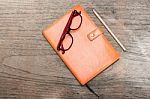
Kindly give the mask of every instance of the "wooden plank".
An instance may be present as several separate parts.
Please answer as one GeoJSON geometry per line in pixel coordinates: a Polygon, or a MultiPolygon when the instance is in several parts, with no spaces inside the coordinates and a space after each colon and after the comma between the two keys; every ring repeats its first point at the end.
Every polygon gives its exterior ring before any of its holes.
{"type": "Polygon", "coordinates": [[[65,99],[78,99],[82,98],[87,99],[91,99],[98,98],[89,92],[86,87],[80,85],[61,60],[53,50],[42,35],[41,31],[50,24],[65,13],[69,9],[75,5],[79,3],[83,6],[92,18],[97,25],[102,26],[102,25],[93,13],[91,8],[94,7],[99,13],[110,27],[116,35],[127,48],[128,52],[124,53],[121,49],[105,29],[104,28],[104,33],[110,41],[114,47],[121,55],[120,60],[107,69],[92,80],[88,84],[104,99],[118,99],[139,98],[144,99],[142,98],[150,99],[150,62],[150,4],[150,0],[100,0],[102,1],[94,0],[43,0],[0,0],[0,98],[5,99],[49,99],[53,98],[60,99],[60,98],[65,99]]]}

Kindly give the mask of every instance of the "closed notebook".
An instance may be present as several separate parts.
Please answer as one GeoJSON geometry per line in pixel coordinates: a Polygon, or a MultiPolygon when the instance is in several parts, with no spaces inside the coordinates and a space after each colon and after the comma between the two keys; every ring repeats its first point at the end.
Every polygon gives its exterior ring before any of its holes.
{"type": "MultiPolygon", "coordinates": [[[[117,60],[119,59],[119,55],[114,49],[110,43],[106,38],[100,29],[96,26],[92,20],[83,8],[79,5],[78,5],[67,11],[67,13],[66,14],[57,20],[45,29],[43,30],[43,34],[44,36],[55,51],[56,51],[60,58],[61,58],[68,68],[76,78],[81,84],[82,85],[86,84],[89,81],[117,60]],[[82,23],[80,27],[76,30],[71,30],[70,33],[72,35],[73,39],[73,43],[69,50],[65,51],[65,53],[63,53],[57,49],[61,36],[68,21],[71,14],[74,10],[80,11],[82,17],[82,23]]],[[[63,42],[64,46],[67,46],[67,44],[70,44],[70,37],[68,36],[66,36],[64,41],[63,42]]],[[[78,20],[74,21],[76,22],[81,21],[80,19],[78,20]]]]}

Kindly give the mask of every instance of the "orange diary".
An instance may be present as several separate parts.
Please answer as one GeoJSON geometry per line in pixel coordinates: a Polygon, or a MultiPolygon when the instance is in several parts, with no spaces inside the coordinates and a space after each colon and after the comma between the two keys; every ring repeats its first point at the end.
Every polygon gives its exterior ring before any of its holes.
{"type": "MultiPolygon", "coordinates": [[[[49,43],[66,65],[73,74],[82,85],[86,84],[89,81],[94,77],[105,69],[117,60],[119,59],[119,55],[114,49],[110,43],[106,38],[100,29],[96,26],[92,20],[83,8],[79,5],[77,5],[71,9],[63,16],[57,20],[52,24],[45,29],[43,30],[43,34],[49,43]],[[57,46],[60,40],[60,38],[68,21],[69,17],[74,9],[81,12],[82,19],[82,23],[80,27],[76,30],[71,30],[70,33],[72,35],[73,39],[73,43],[69,50],[65,51],[64,55],[61,51],[60,52],[57,48],[57,46]]],[[[69,43],[70,45],[70,40],[69,36],[65,36],[65,38],[63,42],[64,46],[68,46],[69,43]]]]}

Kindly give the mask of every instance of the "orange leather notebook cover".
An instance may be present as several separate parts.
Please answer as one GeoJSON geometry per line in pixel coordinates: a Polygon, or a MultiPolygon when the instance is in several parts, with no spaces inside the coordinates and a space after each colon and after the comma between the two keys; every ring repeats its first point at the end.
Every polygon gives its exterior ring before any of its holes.
{"type": "MultiPolygon", "coordinates": [[[[117,60],[119,59],[119,55],[114,49],[110,43],[103,34],[101,30],[97,27],[89,16],[83,8],[82,8],[79,4],[71,9],[63,16],[57,20],[52,24],[45,29],[43,30],[43,34],[49,43],[66,65],[73,74],[82,85],[86,84],[89,81],[94,77],[105,69],[117,60]],[[71,31],[71,35],[72,35],[74,40],[71,48],[63,54],[62,53],[62,52],[57,50],[57,45],[59,41],[63,31],[67,23],[68,19],[70,15],[73,10],[76,10],[81,11],[82,19],[82,23],[80,28],[74,31],[71,31]]],[[[66,43],[70,42],[66,40],[65,43],[66,43]]]]}

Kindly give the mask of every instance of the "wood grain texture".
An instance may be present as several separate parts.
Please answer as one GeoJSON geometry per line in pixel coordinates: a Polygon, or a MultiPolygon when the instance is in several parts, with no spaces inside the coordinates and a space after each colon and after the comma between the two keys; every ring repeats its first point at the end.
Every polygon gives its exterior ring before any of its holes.
{"type": "Polygon", "coordinates": [[[89,92],[86,87],[80,85],[61,60],[53,50],[42,35],[41,31],[50,24],[65,13],[69,9],[75,5],[79,3],[83,6],[92,18],[97,25],[102,26],[102,25],[95,16],[92,11],[92,7],[96,9],[111,28],[120,40],[127,48],[129,52],[123,52],[121,49],[104,28],[105,34],[110,41],[114,47],[121,55],[121,59],[91,81],[90,80],[89,85],[100,95],[102,99],[132,99],[130,98],[139,99],[150,99],[150,0],[0,0],[0,99],[97,99],[94,95],[89,92]]]}

